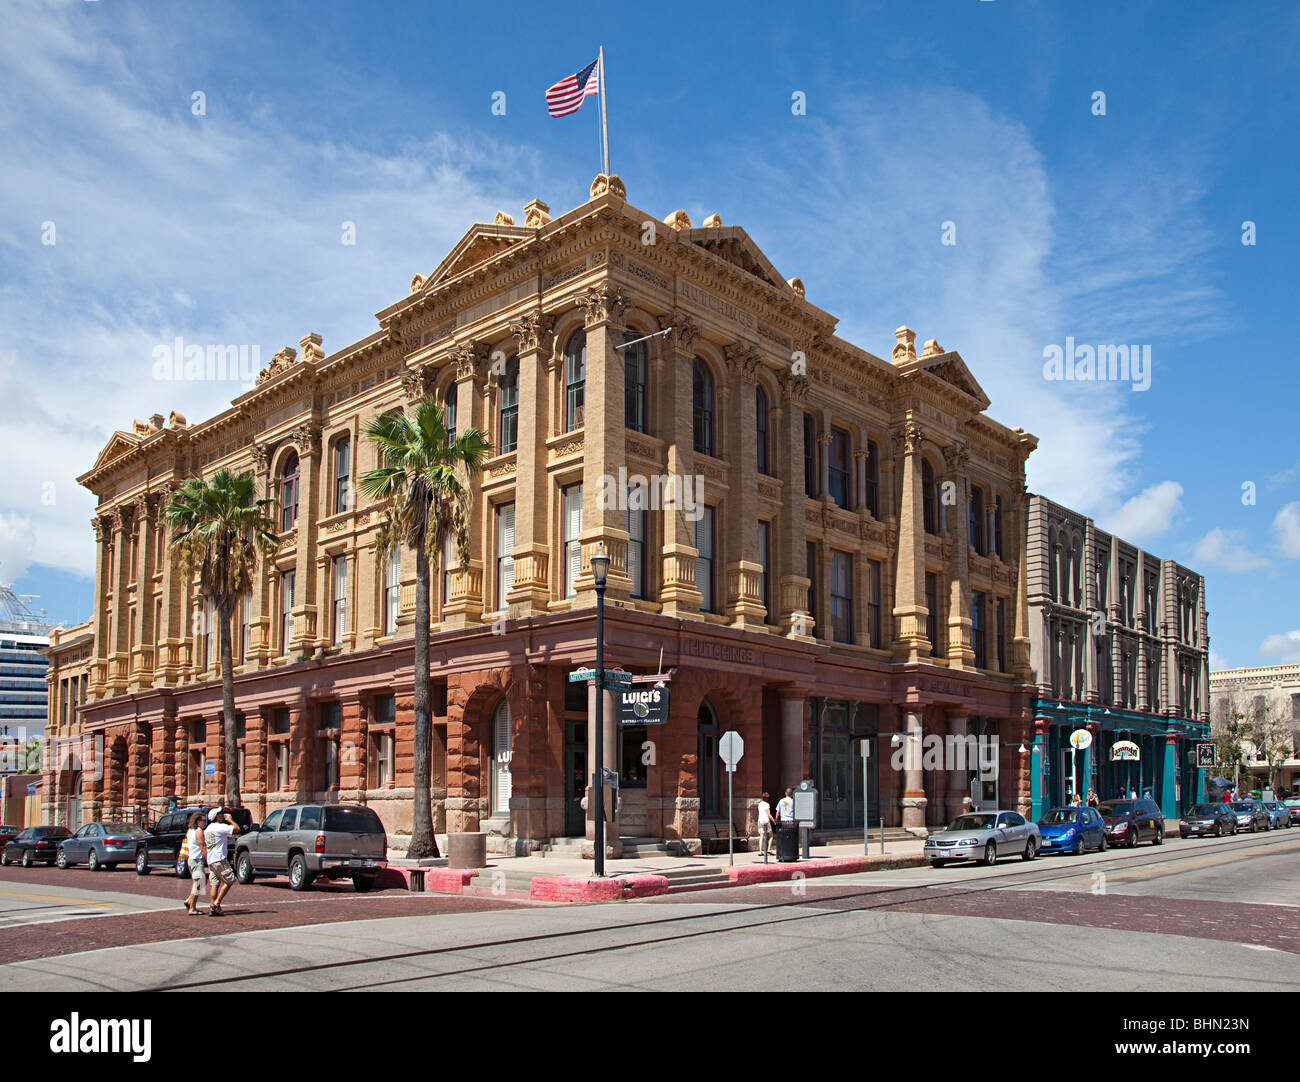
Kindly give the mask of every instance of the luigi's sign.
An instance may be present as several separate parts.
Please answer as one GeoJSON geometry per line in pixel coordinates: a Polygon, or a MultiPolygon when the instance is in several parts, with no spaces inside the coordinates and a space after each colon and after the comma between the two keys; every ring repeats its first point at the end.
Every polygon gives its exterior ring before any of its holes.
{"type": "Polygon", "coordinates": [[[669,690],[665,684],[636,684],[618,690],[618,721],[620,726],[656,725],[667,724],[669,709],[669,690]]]}

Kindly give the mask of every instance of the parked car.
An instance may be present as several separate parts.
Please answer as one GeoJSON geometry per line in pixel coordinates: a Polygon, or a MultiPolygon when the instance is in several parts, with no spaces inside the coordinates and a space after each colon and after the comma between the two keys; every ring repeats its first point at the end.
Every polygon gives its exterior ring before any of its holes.
{"type": "Polygon", "coordinates": [[[1164,835],[1164,817],[1158,805],[1151,798],[1139,798],[1107,801],[1100,804],[1097,810],[1101,815],[1106,828],[1108,845],[1134,847],[1142,841],[1149,841],[1154,845],[1162,844],[1164,835]]]}
{"type": "Polygon", "coordinates": [[[1300,824],[1300,797],[1285,798],[1282,802],[1289,810],[1292,822],[1300,824]]]}
{"type": "Polygon", "coordinates": [[[372,889],[381,870],[386,867],[386,833],[382,823],[373,810],[361,805],[325,804],[304,804],[273,811],[259,827],[233,840],[235,874],[241,883],[250,884],[256,877],[288,874],[292,890],[306,890],[317,876],[332,879],[350,877],[357,891],[372,889]]]}
{"type": "Polygon", "coordinates": [[[59,845],[56,856],[56,864],[61,869],[85,862],[93,872],[134,861],[137,848],[146,831],[139,824],[111,821],[86,824],[59,845]]]}
{"type": "Polygon", "coordinates": [[[4,846],[16,836],[22,829],[20,826],[7,825],[0,825],[0,847],[4,846]]]}
{"type": "Polygon", "coordinates": [[[1051,851],[1069,852],[1077,856],[1089,847],[1103,853],[1107,848],[1107,833],[1105,823],[1097,808],[1069,806],[1051,809],[1038,820],[1043,853],[1051,851]]]}
{"type": "MultiPolygon", "coordinates": [[[[143,838],[139,839],[134,853],[135,867],[137,875],[146,875],[155,868],[171,869],[178,877],[188,878],[188,871],[179,855],[191,815],[200,813],[206,816],[211,809],[205,805],[173,809],[162,815],[154,826],[148,829],[143,838]]],[[[226,809],[243,834],[251,830],[253,825],[251,814],[246,807],[226,809]]]]}
{"type": "Polygon", "coordinates": [[[1231,805],[1221,802],[1197,804],[1180,819],[1180,832],[1182,836],[1189,837],[1208,835],[1222,836],[1226,834],[1235,834],[1239,828],[1236,814],[1231,805]]]}
{"type": "Polygon", "coordinates": [[[34,862],[39,861],[49,864],[55,860],[59,843],[71,836],[71,832],[64,826],[36,826],[23,829],[0,850],[0,865],[8,866],[12,861],[18,861],[25,867],[30,867],[34,862]]]}
{"type": "Polygon", "coordinates": [[[1237,820],[1238,828],[1253,832],[1270,829],[1270,817],[1262,803],[1255,801],[1238,801],[1231,804],[1233,810],[1237,820]]]}
{"type": "Polygon", "coordinates": [[[936,869],[952,861],[977,860],[986,865],[993,865],[1001,855],[1018,854],[1025,860],[1033,860],[1040,847],[1038,827],[1015,811],[988,811],[967,813],[957,817],[947,828],[929,836],[925,842],[924,855],[936,869]]]}
{"type": "Polygon", "coordinates": [[[1263,802],[1263,806],[1270,816],[1270,829],[1287,829],[1291,827],[1293,818],[1291,811],[1282,803],[1277,801],[1263,802]]]}

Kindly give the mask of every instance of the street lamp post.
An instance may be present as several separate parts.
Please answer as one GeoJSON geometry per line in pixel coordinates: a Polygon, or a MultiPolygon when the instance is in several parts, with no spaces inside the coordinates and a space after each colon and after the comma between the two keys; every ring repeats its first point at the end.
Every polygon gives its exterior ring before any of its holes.
{"type": "Polygon", "coordinates": [[[594,754],[595,761],[594,782],[595,815],[594,830],[595,860],[594,873],[597,878],[605,875],[605,832],[604,771],[604,708],[603,613],[607,576],[610,559],[602,543],[590,560],[597,600],[596,629],[596,688],[594,754]]]}

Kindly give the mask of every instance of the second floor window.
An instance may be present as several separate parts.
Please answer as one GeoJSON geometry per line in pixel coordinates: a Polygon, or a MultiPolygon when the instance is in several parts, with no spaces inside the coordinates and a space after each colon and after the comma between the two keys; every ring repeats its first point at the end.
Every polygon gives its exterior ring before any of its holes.
{"type": "Polygon", "coordinates": [[[513,585],[514,560],[511,554],[515,543],[515,503],[500,504],[496,509],[496,606],[498,611],[507,609],[507,596],[513,585]]]}
{"type": "Polygon", "coordinates": [[[629,500],[626,522],[626,527],[629,535],[627,555],[627,571],[632,583],[631,597],[642,598],[646,597],[644,552],[645,544],[646,510],[642,509],[633,509],[629,500]]]}
{"type": "Polygon", "coordinates": [[[811,414],[803,412],[803,449],[805,494],[810,497],[816,497],[818,493],[817,462],[816,457],[816,424],[811,414]]]}
{"type": "Polygon", "coordinates": [[[334,644],[341,644],[347,629],[347,556],[336,556],[333,560],[332,568],[333,598],[332,629],[332,640],[334,644]]]}
{"type": "Polygon", "coordinates": [[[830,593],[832,636],[835,642],[848,643],[853,642],[853,616],[852,612],[853,598],[853,560],[851,554],[837,551],[832,551],[830,593]]]}
{"type": "Polygon", "coordinates": [[[458,564],[458,558],[455,537],[449,534],[445,537],[443,548],[441,564],[441,603],[445,606],[451,598],[452,575],[458,564]]]}
{"type": "Polygon", "coordinates": [[[576,596],[576,580],[582,571],[581,562],[582,552],[579,538],[582,530],[582,484],[577,484],[563,488],[562,501],[563,522],[562,527],[562,547],[564,595],[567,598],[576,596]]]}
{"type": "Polygon", "coordinates": [[[571,335],[565,350],[565,431],[571,431],[584,425],[586,340],[584,331],[580,330],[571,335]]]}
{"type": "Polygon", "coordinates": [[[395,634],[400,611],[401,568],[401,552],[400,545],[395,545],[386,562],[384,593],[384,634],[395,634]]]}
{"type": "Polygon", "coordinates": [[[867,454],[865,465],[865,476],[866,506],[873,518],[880,519],[879,506],[879,460],[877,443],[869,440],[866,446],[867,454]]]}
{"type": "Polygon", "coordinates": [[[251,620],[253,595],[251,589],[243,594],[240,602],[241,622],[240,638],[238,656],[241,661],[247,661],[251,642],[251,620]]]}
{"type": "Polygon", "coordinates": [[[280,655],[288,654],[293,635],[293,615],[295,583],[295,571],[286,571],[280,575],[280,655]]]}
{"type": "Polygon", "coordinates": [[[882,573],[881,564],[876,561],[868,561],[867,570],[868,595],[867,602],[867,627],[871,646],[878,649],[884,649],[881,599],[882,589],[882,573]]]}
{"type": "Polygon", "coordinates": [[[850,475],[850,437],[846,431],[838,428],[832,428],[829,452],[829,484],[831,499],[840,507],[846,509],[850,507],[849,479],[850,475]]]}
{"type": "Polygon", "coordinates": [[[447,433],[448,442],[454,441],[456,437],[457,421],[457,384],[453,382],[448,389],[445,396],[444,423],[447,433]]]}
{"type": "Polygon", "coordinates": [[[922,459],[921,469],[922,479],[923,521],[924,532],[932,535],[938,533],[938,522],[935,479],[933,468],[928,460],[922,459]]]}
{"type": "Polygon", "coordinates": [[[987,668],[987,649],[984,618],[986,603],[986,595],[980,591],[973,591],[971,607],[972,639],[972,646],[975,656],[974,662],[977,668],[987,668]]]}
{"type": "Polygon", "coordinates": [[[697,356],[693,363],[693,427],[695,451],[711,456],[715,454],[714,437],[714,380],[707,364],[697,356]]]}
{"type": "Polygon", "coordinates": [[[993,520],[993,552],[999,559],[1003,559],[1003,507],[1001,494],[994,497],[993,520]]]}
{"type": "Polygon", "coordinates": [[[280,484],[280,528],[282,532],[290,530],[295,526],[298,514],[299,472],[299,459],[297,453],[289,454],[282,468],[280,484]]]}
{"type": "Polygon", "coordinates": [[[761,567],[760,592],[760,598],[765,609],[765,622],[771,623],[770,577],[770,537],[771,527],[769,522],[761,520],[758,524],[758,561],[761,567]]]}
{"type": "Polygon", "coordinates": [[[647,429],[647,343],[641,342],[624,349],[625,369],[625,427],[630,431],[645,433],[647,429]]]}
{"type": "Polygon", "coordinates": [[[695,523],[695,544],[698,554],[695,566],[695,587],[702,594],[701,610],[707,612],[715,612],[714,573],[714,507],[701,507],[701,516],[695,523]]]}
{"type": "Polygon", "coordinates": [[[519,360],[517,356],[509,358],[499,386],[499,400],[500,408],[498,453],[508,453],[516,450],[518,431],[519,381],[519,360]]]}
{"type": "Polygon", "coordinates": [[[334,448],[334,512],[345,512],[351,507],[350,458],[350,438],[344,437],[336,441],[334,448]]]}
{"type": "Polygon", "coordinates": [[[816,542],[806,542],[806,574],[809,581],[807,601],[807,609],[815,627],[818,617],[818,586],[817,582],[818,548],[816,542]]]}
{"type": "Polygon", "coordinates": [[[996,643],[998,672],[1007,672],[1006,659],[1006,608],[1005,599],[999,598],[996,605],[996,643]]]}
{"type": "Polygon", "coordinates": [[[971,547],[979,555],[987,555],[985,528],[984,497],[982,489],[972,486],[968,507],[968,540],[971,547]]]}
{"type": "Polygon", "coordinates": [[[938,656],[938,640],[937,636],[938,618],[937,575],[932,572],[925,572],[925,590],[927,610],[926,633],[931,649],[931,656],[938,656]]]}
{"type": "Polygon", "coordinates": [[[768,422],[769,412],[767,395],[762,387],[758,386],[755,391],[756,407],[756,439],[757,469],[760,474],[770,475],[768,422]]]}

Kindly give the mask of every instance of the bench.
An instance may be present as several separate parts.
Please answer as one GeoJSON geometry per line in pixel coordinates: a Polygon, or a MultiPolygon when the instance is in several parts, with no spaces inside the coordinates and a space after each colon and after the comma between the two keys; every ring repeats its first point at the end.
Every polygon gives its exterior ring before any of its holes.
{"type": "MultiPolygon", "coordinates": [[[[701,851],[705,853],[726,852],[728,848],[728,827],[726,822],[700,822],[699,827],[699,836],[701,843],[701,851]]],[[[745,830],[733,827],[735,851],[748,852],[750,837],[745,830]]]]}

